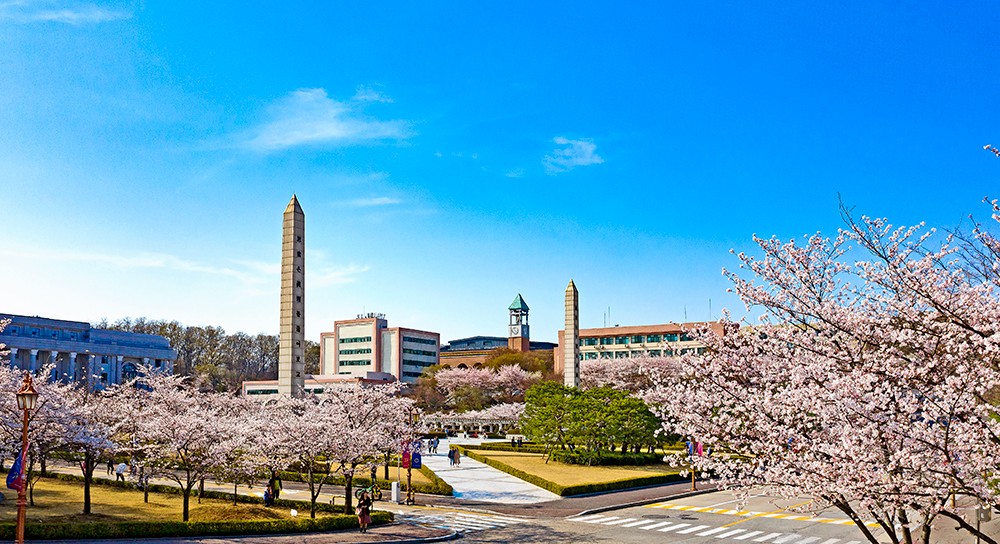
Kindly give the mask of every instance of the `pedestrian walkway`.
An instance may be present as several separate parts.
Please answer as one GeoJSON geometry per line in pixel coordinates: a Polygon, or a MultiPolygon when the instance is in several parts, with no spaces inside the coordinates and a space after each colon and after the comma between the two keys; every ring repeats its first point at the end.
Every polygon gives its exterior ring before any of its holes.
{"type": "Polygon", "coordinates": [[[503,528],[522,523],[532,521],[528,518],[509,516],[460,512],[443,512],[426,514],[398,511],[394,512],[396,521],[403,523],[417,523],[429,527],[463,533],[499,528],[503,528]]]}
{"type": "Polygon", "coordinates": [[[449,447],[456,444],[464,445],[481,443],[480,439],[457,439],[441,439],[437,454],[426,453],[422,462],[453,488],[455,497],[462,500],[507,504],[531,504],[559,500],[560,496],[487,465],[464,456],[460,460],[460,465],[451,467],[447,454],[449,447]]]}
{"type": "Polygon", "coordinates": [[[726,539],[734,542],[780,544],[862,544],[857,540],[848,540],[810,536],[798,533],[789,533],[742,529],[735,529],[730,526],[715,527],[708,525],[650,519],[626,518],[598,514],[569,518],[568,521],[607,526],[612,526],[653,532],[659,532],[702,537],[712,537],[716,539],[726,539]]]}

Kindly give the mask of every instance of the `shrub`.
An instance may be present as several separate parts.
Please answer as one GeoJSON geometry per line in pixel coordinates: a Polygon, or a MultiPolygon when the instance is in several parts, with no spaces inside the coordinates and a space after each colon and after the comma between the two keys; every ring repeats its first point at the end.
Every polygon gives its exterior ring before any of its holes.
{"type": "MultiPolygon", "coordinates": [[[[147,538],[170,537],[211,536],[296,533],[340,530],[358,527],[357,518],[352,515],[338,515],[314,519],[233,521],[209,522],[125,522],[103,523],[28,523],[25,527],[26,539],[41,540],[126,539],[140,537],[147,538]]],[[[0,539],[14,540],[16,526],[12,523],[0,524],[0,539]]],[[[372,513],[373,524],[384,524],[394,520],[391,512],[377,511],[372,513]]]]}
{"type": "Polygon", "coordinates": [[[561,450],[553,450],[549,459],[568,464],[599,466],[612,466],[631,465],[635,466],[663,464],[663,455],[656,453],[642,453],[602,452],[598,455],[588,455],[579,451],[561,450]]]}

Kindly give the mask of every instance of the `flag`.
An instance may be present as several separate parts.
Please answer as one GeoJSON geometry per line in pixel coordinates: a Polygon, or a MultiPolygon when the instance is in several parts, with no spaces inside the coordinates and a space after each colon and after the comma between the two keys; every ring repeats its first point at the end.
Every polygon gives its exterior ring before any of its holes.
{"type": "Polygon", "coordinates": [[[25,467],[27,451],[27,445],[15,460],[11,467],[7,477],[7,488],[20,492],[24,490],[25,486],[25,467]]]}

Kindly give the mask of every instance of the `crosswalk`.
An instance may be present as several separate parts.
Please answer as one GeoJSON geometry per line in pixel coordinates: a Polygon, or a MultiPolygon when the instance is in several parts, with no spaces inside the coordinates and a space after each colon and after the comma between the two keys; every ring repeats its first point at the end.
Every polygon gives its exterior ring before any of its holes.
{"type": "MultiPolygon", "coordinates": [[[[849,519],[820,517],[812,515],[804,515],[793,512],[782,511],[760,512],[720,508],[710,506],[702,507],[670,503],[656,503],[644,506],[647,508],[651,508],[726,515],[755,518],[759,517],[832,524],[850,526],[855,525],[855,522],[849,519]]],[[[865,524],[870,527],[879,527],[878,523],[872,521],[865,524]]]]}
{"type": "Polygon", "coordinates": [[[529,521],[529,519],[510,516],[487,514],[477,514],[461,512],[448,512],[418,515],[410,513],[399,512],[395,514],[397,521],[410,522],[437,528],[447,529],[462,533],[507,527],[529,521]]]}
{"type": "Polygon", "coordinates": [[[734,528],[730,526],[715,527],[708,525],[670,521],[655,519],[627,518],[597,514],[567,518],[569,521],[614,527],[631,528],[647,531],[731,540],[735,542],[778,544],[861,544],[861,541],[853,540],[846,541],[838,538],[831,538],[821,541],[821,537],[812,537],[796,533],[788,533],[741,529],[734,528]]]}

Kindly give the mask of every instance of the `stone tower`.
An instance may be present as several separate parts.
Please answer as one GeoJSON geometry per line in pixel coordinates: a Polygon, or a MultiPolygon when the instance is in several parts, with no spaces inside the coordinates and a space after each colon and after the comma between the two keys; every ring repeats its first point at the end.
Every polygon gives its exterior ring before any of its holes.
{"type": "Polygon", "coordinates": [[[530,344],[528,318],[528,314],[529,308],[519,293],[509,307],[510,318],[509,327],[508,347],[513,350],[522,352],[526,352],[530,351],[530,344]]]}
{"type": "Polygon", "coordinates": [[[564,384],[569,387],[579,387],[579,379],[580,352],[579,343],[579,312],[578,291],[572,279],[565,290],[565,324],[562,342],[563,348],[563,364],[564,384]]]}
{"type": "Polygon", "coordinates": [[[305,215],[297,199],[294,195],[283,213],[280,319],[279,355],[278,374],[278,390],[281,395],[300,397],[304,395],[304,353],[305,349],[304,332],[305,215]]]}

